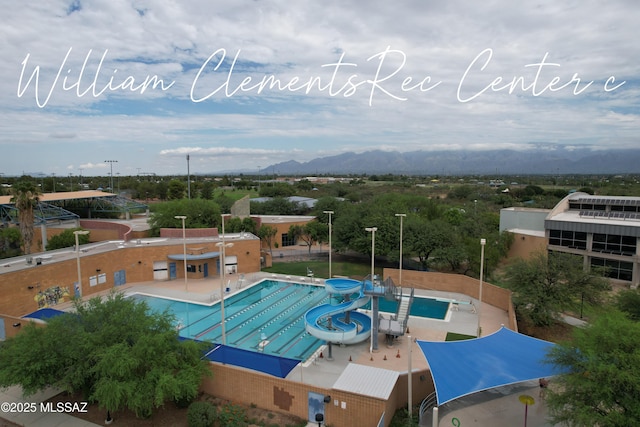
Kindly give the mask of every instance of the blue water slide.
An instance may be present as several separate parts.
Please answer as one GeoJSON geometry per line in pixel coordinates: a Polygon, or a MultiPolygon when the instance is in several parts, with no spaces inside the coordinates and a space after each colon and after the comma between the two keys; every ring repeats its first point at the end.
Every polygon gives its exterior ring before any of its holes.
{"type": "Polygon", "coordinates": [[[326,279],[325,285],[326,291],[331,294],[352,295],[358,293],[356,298],[336,305],[324,304],[317,306],[307,311],[305,315],[305,328],[308,333],[319,339],[336,343],[353,344],[364,341],[370,336],[371,324],[371,318],[367,315],[356,310],[369,302],[370,297],[365,295],[360,281],[344,278],[326,279]],[[346,312],[349,312],[350,322],[346,322],[346,312]]]}

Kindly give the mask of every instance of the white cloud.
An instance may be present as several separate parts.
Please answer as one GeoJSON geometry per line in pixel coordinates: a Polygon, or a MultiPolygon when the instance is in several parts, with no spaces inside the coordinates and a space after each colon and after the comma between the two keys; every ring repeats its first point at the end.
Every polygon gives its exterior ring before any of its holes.
{"type": "Polygon", "coordinates": [[[506,0],[429,2],[414,0],[398,4],[380,0],[366,3],[258,1],[213,2],[202,0],[189,2],[108,0],[84,1],[80,10],[69,13],[69,2],[59,0],[23,5],[15,2],[3,9],[0,31],[3,52],[0,67],[0,141],[4,174],[20,174],[28,158],[30,170],[60,171],[70,164],[103,173],[103,159],[118,157],[120,171],[142,169],[162,174],[181,170],[186,149],[196,157],[227,159],[202,165],[214,171],[241,164],[248,168],[288,160],[306,161],[320,155],[380,148],[400,151],[497,147],[523,149],[539,142],[579,146],[637,147],[640,91],[637,87],[640,51],[636,36],[640,11],[632,1],[616,0],[603,4],[594,0],[514,4],[506,0]],[[336,73],[333,89],[337,91],[353,74],[352,83],[363,82],[354,96],[331,95],[316,84],[309,93],[272,90],[239,92],[226,98],[222,90],[206,102],[194,103],[188,97],[198,69],[214,51],[225,48],[229,59],[217,72],[208,67],[197,89],[204,94],[226,83],[230,61],[239,50],[240,61],[229,79],[229,91],[251,76],[253,84],[270,74],[284,82],[319,78],[323,87],[331,80],[334,68],[322,66],[336,62],[342,53],[347,64],[336,73]],[[534,66],[546,56],[550,65],[542,68],[537,90],[556,76],[565,83],[576,74],[584,83],[595,82],[583,94],[573,95],[570,88],[534,96],[528,87],[537,73],[534,66]],[[514,91],[488,89],[469,103],[457,100],[457,90],[462,81],[464,95],[474,95],[500,77],[502,85],[521,77],[524,82],[514,91]],[[35,97],[35,84],[25,85],[35,66],[40,66],[39,94],[41,105],[60,70],[47,105],[39,109],[35,97]],[[482,71],[478,64],[463,81],[462,76],[475,57],[486,49],[492,49],[492,59],[482,71]],[[148,76],[161,78],[171,88],[130,91],[148,76]],[[397,50],[383,59],[379,77],[398,72],[375,87],[366,80],[375,79],[381,59],[378,55],[388,47],[397,50]],[[440,84],[430,91],[402,90],[427,78],[440,84]],[[610,75],[627,84],[607,94],[602,87],[610,75]],[[23,86],[19,87],[22,61],[29,55],[23,86]],[[107,88],[111,78],[111,88],[130,82],[127,90],[107,88]],[[74,86],[80,70],[84,70],[81,84],[74,86]],[[106,56],[97,75],[101,55],[106,56]]]}

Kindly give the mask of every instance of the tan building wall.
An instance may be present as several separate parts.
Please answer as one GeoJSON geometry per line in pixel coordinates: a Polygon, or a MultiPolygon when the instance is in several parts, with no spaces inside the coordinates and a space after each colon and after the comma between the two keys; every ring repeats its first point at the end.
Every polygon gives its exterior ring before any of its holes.
{"type": "MultiPolygon", "coordinates": [[[[309,222],[310,222],[310,219],[306,220],[292,221],[283,222],[279,221],[271,221],[263,219],[258,222],[258,226],[263,225],[269,225],[272,227],[276,228],[277,232],[276,236],[271,240],[275,243],[277,242],[279,248],[282,248],[282,240],[283,234],[288,234],[290,227],[294,225],[298,225],[303,226],[309,222]]],[[[268,252],[269,249],[266,242],[262,242],[262,248],[268,252]]],[[[274,251],[275,252],[276,248],[274,243],[273,248],[274,251]]],[[[274,253],[274,257],[276,254],[274,253]]]]}
{"type": "Polygon", "coordinates": [[[507,259],[519,258],[526,259],[530,258],[533,253],[540,252],[546,252],[547,244],[548,242],[546,237],[512,232],[514,239],[508,254],[507,259]]]}
{"type": "MultiPolygon", "coordinates": [[[[338,390],[317,387],[310,384],[278,378],[268,375],[228,365],[213,363],[209,366],[213,376],[205,379],[201,387],[204,392],[224,399],[249,405],[254,405],[267,410],[294,415],[308,420],[308,393],[313,392],[331,397],[331,401],[325,404],[325,424],[334,427],[365,427],[376,426],[384,413],[384,426],[389,426],[395,411],[407,404],[407,374],[401,375],[388,400],[374,398],[338,390]],[[337,399],[338,405],[333,404],[337,399]]],[[[412,376],[413,396],[413,403],[417,404],[434,390],[430,374],[426,371],[415,371],[412,376]]]]}
{"type": "MultiPolygon", "coordinates": [[[[74,294],[73,286],[77,279],[77,266],[75,258],[58,261],[48,261],[16,271],[0,273],[0,313],[17,316],[21,316],[37,310],[44,303],[51,301],[61,302],[70,298],[74,294]]],[[[126,247],[98,253],[85,253],[81,254],[82,293],[85,296],[114,288],[115,273],[124,269],[126,276],[126,283],[132,283],[154,280],[154,261],[168,261],[169,254],[182,254],[183,248],[179,240],[166,245],[144,245],[132,247],[126,247]],[[95,277],[104,274],[105,282],[90,286],[90,277],[95,277]]],[[[260,262],[259,239],[235,239],[233,247],[227,248],[226,256],[237,256],[238,274],[260,271],[260,262]]],[[[213,241],[204,243],[187,243],[188,252],[193,251],[216,252],[220,250],[213,241]]],[[[184,278],[184,268],[181,261],[175,261],[177,265],[176,271],[177,279],[184,278]]],[[[210,266],[209,275],[214,277],[217,273],[214,261],[210,266]]],[[[189,279],[202,277],[201,273],[188,273],[189,279]]]]}
{"type": "MultiPolygon", "coordinates": [[[[459,293],[467,295],[478,300],[480,285],[479,279],[475,279],[464,275],[433,272],[426,272],[407,270],[402,270],[402,282],[403,286],[412,287],[418,289],[432,290],[459,293]]],[[[483,282],[483,294],[482,298],[483,302],[504,310],[508,313],[509,321],[509,325],[505,325],[513,331],[517,331],[517,323],[512,298],[512,293],[510,290],[493,285],[487,282],[483,282]]],[[[399,269],[384,268],[383,273],[384,278],[390,277],[395,283],[399,283],[399,269]]]]}

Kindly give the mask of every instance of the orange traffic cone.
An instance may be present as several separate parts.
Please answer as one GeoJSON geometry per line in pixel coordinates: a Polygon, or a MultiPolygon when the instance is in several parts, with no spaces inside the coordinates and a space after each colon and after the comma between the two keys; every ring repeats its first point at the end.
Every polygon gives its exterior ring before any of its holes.
{"type": "Polygon", "coordinates": [[[396,358],[400,358],[401,357],[400,354],[399,348],[397,352],[396,358]]]}
{"type": "Polygon", "coordinates": [[[387,360],[387,357],[385,353],[383,360],[387,360]]]}

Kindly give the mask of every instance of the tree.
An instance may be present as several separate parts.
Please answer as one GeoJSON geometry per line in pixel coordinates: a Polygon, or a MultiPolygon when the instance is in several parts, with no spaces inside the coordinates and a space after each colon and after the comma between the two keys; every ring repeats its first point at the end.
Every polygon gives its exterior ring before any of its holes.
{"type": "Polygon", "coordinates": [[[627,315],[630,319],[636,321],[640,321],[640,291],[637,289],[627,289],[619,292],[616,296],[614,301],[614,305],[621,311],[627,315]]]}
{"type": "Polygon", "coordinates": [[[183,215],[187,216],[185,223],[185,228],[206,228],[215,227],[221,222],[221,214],[219,206],[213,201],[202,199],[180,199],[151,205],[152,214],[149,220],[152,235],[158,236],[161,228],[181,228],[181,220],[174,217],[183,215]]]}
{"type": "Polygon", "coordinates": [[[288,231],[288,235],[296,241],[301,240],[305,242],[308,247],[308,251],[310,252],[313,243],[313,239],[311,235],[306,227],[302,225],[291,225],[288,231]]]}
{"type": "MultiPolygon", "coordinates": [[[[66,229],[61,233],[52,237],[49,241],[47,245],[47,250],[52,250],[69,247],[75,246],[75,238],[74,231],[83,230],[80,228],[75,228],[71,229],[66,229]]],[[[85,234],[78,235],[78,240],[79,244],[85,244],[89,243],[89,235],[85,234]]]]}
{"type": "Polygon", "coordinates": [[[529,319],[535,326],[548,326],[554,323],[561,312],[568,309],[575,308],[583,300],[590,304],[598,304],[604,291],[609,289],[609,283],[602,277],[594,272],[584,271],[582,257],[565,253],[553,252],[548,255],[543,252],[537,252],[528,260],[519,259],[507,266],[505,279],[509,286],[514,292],[514,302],[519,313],[529,319]]]}
{"type": "Polygon", "coordinates": [[[23,245],[25,254],[30,254],[33,240],[34,228],[34,208],[38,205],[40,192],[35,183],[28,179],[23,177],[20,181],[16,182],[12,189],[12,193],[11,202],[14,203],[18,211],[19,228],[22,235],[23,245]]]}
{"type": "Polygon", "coordinates": [[[21,234],[19,229],[15,227],[0,227],[0,258],[6,258],[20,255],[21,238],[21,234]]]}
{"type": "Polygon", "coordinates": [[[204,344],[189,340],[179,341],[174,318],[167,312],[159,313],[151,311],[146,304],[114,292],[103,299],[98,297],[84,302],[76,299],[73,313],[66,313],[50,319],[45,327],[38,327],[31,323],[26,324],[20,334],[7,340],[0,348],[0,388],[19,384],[27,396],[51,386],[73,393],[81,393],[84,399],[97,403],[111,413],[129,408],[139,416],[149,416],[153,409],[163,405],[166,401],[187,402],[196,398],[202,378],[209,373],[207,361],[201,358],[204,344]]]}
{"type": "Polygon", "coordinates": [[[262,224],[257,232],[259,238],[265,242],[268,246],[271,257],[273,257],[272,250],[273,239],[277,234],[277,228],[271,226],[267,224],[262,224]]]}
{"type": "Polygon", "coordinates": [[[640,395],[640,323],[634,321],[617,311],[612,311],[601,316],[585,328],[576,328],[571,341],[563,342],[552,348],[547,357],[549,362],[567,373],[554,378],[546,396],[547,403],[553,423],[577,427],[588,426],[610,427],[640,425],[640,406],[636,398],[640,395]]]}
{"type": "Polygon", "coordinates": [[[169,182],[168,187],[168,196],[169,200],[173,200],[180,199],[184,198],[187,187],[184,182],[179,180],[174,179],[169,182]]]}
{"type": "Polygon", "coordinates": [[[418,257],[423,267],[427,269],[429,257],[438,250],[442,250],[453,245],[453,234],[449,225],[445,222],[441,220],[428,221],[417,217],[408,217],[405,227],[406,244],[408,252],[418,257]]]}
{"type": "Polygon", "coordinates": [[[213,197],[214,190],[214,186],[213,182],[208,180],[203,183],[200,195],[203,199],[211,200],[213,197]]]}

